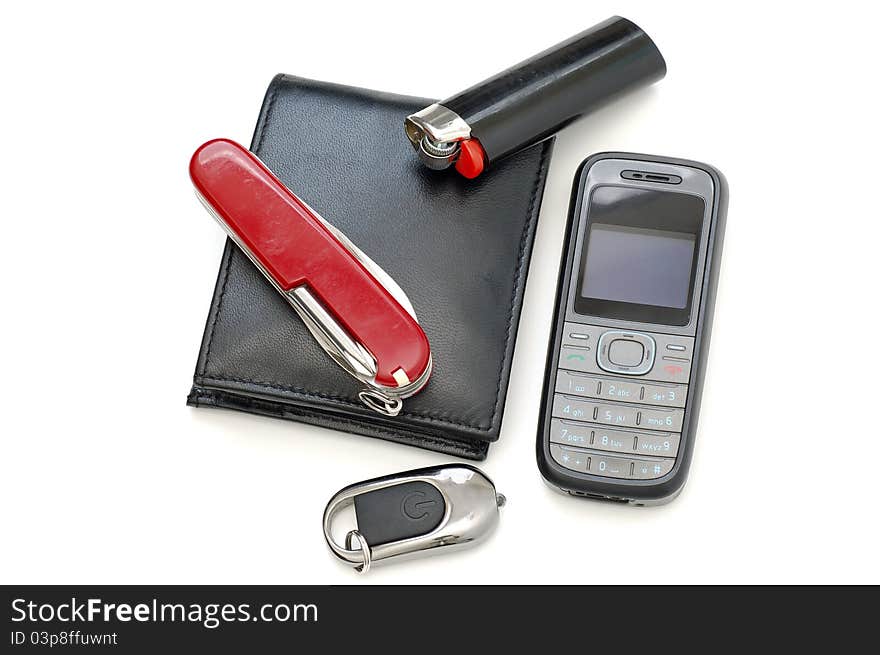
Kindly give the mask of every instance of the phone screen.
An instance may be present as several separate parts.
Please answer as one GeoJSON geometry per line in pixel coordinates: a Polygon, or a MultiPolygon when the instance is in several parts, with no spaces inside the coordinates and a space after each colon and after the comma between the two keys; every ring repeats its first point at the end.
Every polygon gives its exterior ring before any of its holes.
{"type": "Polygon", "coordinates": [[[690,194],[612,186],[599,186],[593,190],[588,207],[588,221],[577,289],[575,311],[583,314],[670,325],[686,325],[689,319],[700,233],[705,207],[704,199],[690,194]]]}

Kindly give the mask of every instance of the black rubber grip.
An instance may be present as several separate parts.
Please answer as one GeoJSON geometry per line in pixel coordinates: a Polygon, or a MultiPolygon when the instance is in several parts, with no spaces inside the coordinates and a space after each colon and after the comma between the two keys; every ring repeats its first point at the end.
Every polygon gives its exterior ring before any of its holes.
{"type": "Polygon", "coordinates": [[[421,481],[400,484],[358,495],[354,500],[358,529],[371,547],[427,534],[436,528],[442,520],[446,507],[442,494],[434,485],[421,481]]]}
{"type": "Polygon", "coordinates": [[[613,17],[465,91],[439,103],[458,114],[471,128],[472,136],[479,140],[490,163],[498,159],[547,138],[578,117],[619,94],[661,79],[666,73],[665,61],[654,43],[637,25],[622,17],[613,17]]]}

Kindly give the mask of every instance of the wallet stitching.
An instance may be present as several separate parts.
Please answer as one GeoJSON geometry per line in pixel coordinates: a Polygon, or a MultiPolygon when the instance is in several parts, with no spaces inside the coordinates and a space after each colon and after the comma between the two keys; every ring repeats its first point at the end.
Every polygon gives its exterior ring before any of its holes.
{"type": "Polygon", "coordinates": [[[525,252],[528,244],[528,235],[535,219],[535,203],[543,173],[545,161],[549,149],[545,142],[542,146],[542,152],[535,181],[529,203],[529,219],[525,222],[521,238],[520,246],[510,304],[510,311],[508,319],[504,348],[504,354],[499,372],[496,390],[496,399],[493,411],[492,420],[493,425],[498,414],[502,400],[501,390],[503,377],[503,368],[508,358],[515,312],[516,299],[520,289],[520,281],[524,267],[525,252]]]}
{"type": "MultiPolygon", "coordinates": [[[[505,363],[508,359],[513,323],[515,315],[515,303],[519,290],[527,244],[527,237],[535,219],[535,204],[541,181],[544,176],[544,167],[549,148],[544,143],[529,203],[528,213],[529,217],[524,226],[521,238],[516,267],[502,361],[499,369],[493,413],[488,426],[470,424],[441,413],[420,413],[402,412],[399,416],[424,420],[450,426],[487,432],[492,429],[496,421],[502,400],[501,391],[505,363]]],[[[212,322],[201,377],[206,380],[246,383],[297,393],[303,396],[331,400],[353,407],[361,407],[361,405],[345,398],[315,391],[252,379],[217,376],[206,376],[215,330],[220,318],[222,306],[231,267],[231,256],[230,256],[217,304],[217,310],[212,322]]],[[[255,151],[258,156],[272,118],[279,83],[274,80],[255,151]]]]}
{"type": "Polygon", "coordinates": [[[227,284],[229,277],[229,270],[231,266],[231,258],[224,253],[225,266],[223,282],[220,293],[218,297],[217,307],[211,322],[209,339],[207,345],[205,358],[201,373],[202,378],[206,375],[212,347],[215,329],[220,317],[223,299],[226,291],[227,284]]]}

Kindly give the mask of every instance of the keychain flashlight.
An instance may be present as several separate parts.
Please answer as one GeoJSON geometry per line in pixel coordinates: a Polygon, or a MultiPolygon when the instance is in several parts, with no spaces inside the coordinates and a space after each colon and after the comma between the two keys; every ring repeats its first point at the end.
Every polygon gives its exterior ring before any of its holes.
{"type": "Polygon", "coordinates": [[[406,134],[424,164],[431,169],[441,170],[453,165],[460,174],[469,179],[477,177],[488,166],[500,159],[549,137],[569,123],[614,96],[661,79],[666,71],[664,59],[650,38],[637,25],[622,17],[613,17],[561,43],[442,102],[433,104],[407,117],[405,123],[406,134]]]}

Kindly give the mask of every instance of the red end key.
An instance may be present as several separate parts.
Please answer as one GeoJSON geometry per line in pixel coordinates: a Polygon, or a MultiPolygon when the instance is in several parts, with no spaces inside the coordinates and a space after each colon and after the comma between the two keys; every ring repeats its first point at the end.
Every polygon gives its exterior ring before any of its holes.
{"type": "Polygon", "coordinates": [[[362,401],[374,410],[395,416],[401,409],[401,399],[417,393],[427,383],[432,367],[430,347],[405,295],[386,273],[286,187],[251,152],[230,140],[218,139],[206,143],[196,150],[190,164],[190,176],[202,201],[236,243],[299,314],[316,339],[341,367],[369,387],[360,394],[362,401]]]}

